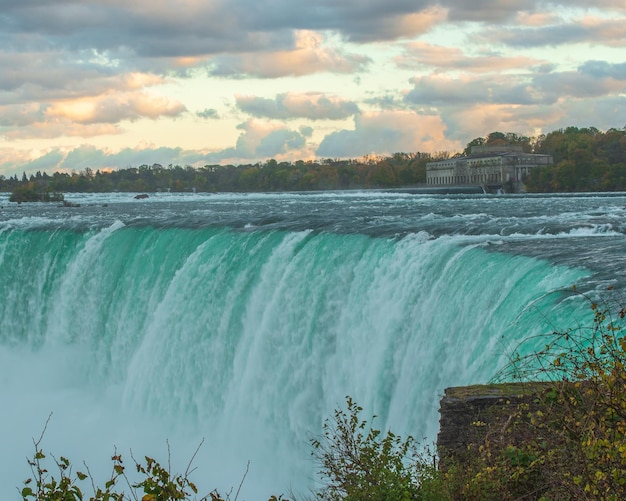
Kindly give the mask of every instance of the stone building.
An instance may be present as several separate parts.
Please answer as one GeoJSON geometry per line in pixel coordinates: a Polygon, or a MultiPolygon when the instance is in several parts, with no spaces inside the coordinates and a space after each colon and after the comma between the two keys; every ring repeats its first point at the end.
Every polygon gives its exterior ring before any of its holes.
{"type": "Polygon", "coordinates": [[[431,162],[427,165],[427,184],[433,186],[458,185],[480,185],[487,191],[498,191],[517,192],[524,191],[523,178],[532,168],[551,165],[553,160],[551,155],[525,153],[521,145],[489,145],[485,146],[473,146],[470,156],[462,156],[439,161],[431,162]]]}

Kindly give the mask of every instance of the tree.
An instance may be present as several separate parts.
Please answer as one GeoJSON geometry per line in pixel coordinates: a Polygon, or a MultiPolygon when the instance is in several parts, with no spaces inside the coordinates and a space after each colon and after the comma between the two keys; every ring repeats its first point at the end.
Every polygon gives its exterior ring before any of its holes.
{"type": "Polygon", "coordinates": [[[321,480],[326,484],[317,494],[319,499],[331,501],[339,500],[352,501],[368,500],[373,501],[405,501],[423,499],[442,499],[435,464],[430,461],[423,461],[423,457],[417,453],[412,437],[404,439],[389,431],[384,435],[372,426],[375,415],[370,424],[358,417],[362,409],[350,397],[346,397],[346,410],[336,409],[333,419],[324,421],[322,438],[312,440],[314,458],[319,463],[321,480]],[[431,498],[430,494],[439,489],[439,494],[431,498]]]}
{"type": "Polygon", "coordinates": [[[469,142],[463,152],[463,155],[466,156],[470,155],[474,146],[481,146],[485,144],[485,138],[479,137],[478,137],[469,142]]]}
{"type": "Polygon", "coordinates": [[[486,144],[488,145],[503,144],[508,144],[507,137],[507,135],[501,132],[495,131],[497,132],[493,132],[489,133],[486,139],[486,144]]]}

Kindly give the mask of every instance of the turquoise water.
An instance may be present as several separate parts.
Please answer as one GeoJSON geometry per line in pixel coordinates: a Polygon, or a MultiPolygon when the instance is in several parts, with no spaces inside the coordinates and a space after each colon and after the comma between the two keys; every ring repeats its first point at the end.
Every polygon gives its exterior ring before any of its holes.
{"type": "Polygon", "coordinates": [[[434,442],[438,426],[438,401],[445,387],[486,382],[507,362],[510,351],[521,339],[586,320],[588,307],[563,291],[575,284],[591,292],[612,282],[620,287],[625,245],[622,225],[624,197],[426,197],[351,193],[347,194],[287,195],[161,196],[144,203],[130,203],[127,195],[76,195],[82,206],[76,210],[45,205],[5,207],[0,223],[0,405],[2,409],[1,485],[16,485],[28,475],[27,464],[15,460],[26,456],[52,411],[43,447],[79,462],[85,459],[94,472],[108,472],[108,458],[114,450],[167,457],[167,439],[182,470],[201,438],[207,439],[197,458],[200,486],[225,490],[238,485],[249,460],[251,466],[242,490],[249,500],[292,489],[302,493],[314,484],[316,466],[311,463],[309,441],[348,394],[364,407],[365,416],[376,413],[378,426],[434,442]]]}

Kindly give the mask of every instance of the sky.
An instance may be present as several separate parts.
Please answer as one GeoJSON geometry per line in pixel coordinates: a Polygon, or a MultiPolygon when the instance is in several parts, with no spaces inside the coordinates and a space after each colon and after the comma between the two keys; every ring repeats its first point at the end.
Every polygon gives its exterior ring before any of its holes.
{"type": "Polygon", "coordinates": [[[335,158],[351,158],[407,152],[460,152],[470,140],[497,131],[533,136],[570,126],[620,129],[626,126],[626,0],[607,0],[357,0],[0,0],[0,175],[135,167],[145,164],[194,166],[335,158]]]}

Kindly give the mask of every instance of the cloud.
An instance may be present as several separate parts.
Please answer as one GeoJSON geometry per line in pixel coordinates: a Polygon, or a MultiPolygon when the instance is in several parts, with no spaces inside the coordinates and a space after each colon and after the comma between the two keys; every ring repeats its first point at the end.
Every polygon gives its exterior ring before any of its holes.
{"type": "Polygon", "coordinates": [[[219,119],[219,115],[217,109],[208,108],[201,111],[197,112],[196,111],[196,116],[203,119],[219,119]]]}
{"type": "MultiPolygon", "coordinates": [[[[601,9],[606,9],[616,11],[621,11],[626,12],[626,4],[621,0],[594,0],[593,7],[601,9]]],[[[558,5],[560,4],[564,6],[579,6],[585,9],[589,9],[591,6],[588,1],[584,0],[572,0],[568,2],[565,0],[561,0],[561,2],[554,2],[554,4],[558,5]]]]}
{"type": "MultiPolygon", "coordinates": [[[[64,136],[93,137],[99,135],[118,134],[121,130],[119,123],[123,121],[133,121],[143,118],[154,120],[163,117],[177,117],[186,112],[186,107],[179,101],[147,89],[164,84],[167,80],[157,75],[135,72],[112,75],[109,71],[94,71],[89,64],[84,67],[82,63],[75,63],[62,78],[62,70],[66,67],[62,64],[60,70],[53,65],[49,71],[43,67],[44,61],[33,62],[33,55],[25,61],[26,70],[10,70],[6,73],[0,71],[0,85],[10,89],[4,92],[0,91],[0,125],[7,128],[3,133],[6,139],[15,140],[29,138],[50,138],[64,136]],[[51,83],[44,80],[47,74],[58,87],[50,88],[51,83]],[[32,81],[28,78],[30,70],[37,75],[32,81]]],[[[0,62],[7,59],[5,52],[0,57],[0,62]]]]}
{"type": "Polygon", "coordinates": [[[277,95],[272,99],[250,96],[235,95],[237,106],[240,110],[253,116],[272,119],[284,119],[305,118],[313,120],[335,120],[344,119],[359,112],[359,107],[355,102],[334,96],[317,92],[299,93],[289,92],[277,95]]]}
{"type": "Polygon", "coordinates": [[[22,174],[22,172],[33,173],[40,171],[52,172],[58,169],[60,163],[66,155],[58,149],[46,152],[42,152],[24,151],[11,148],[0,148],[0,170],[5,177],[22,174]]]}
{"type": "Polygon", "coordinates": [[[466,71],[480,73],[496,72],[513,69],[527,69],[533,66],[538,66],[546,62],[524,56],[503,56],[499,54],[490,54],[471,57],[465,55],[462,49],[454,47],[444,47],[418,41],[404,44],[404,54],[395,58],[396,64],[402,68],[413,69],[423,67],[433,67],[440,71],[466,71]]]}
{"type": "Polygon", "coordinates": [[[42,152],[29,152],[5,148],[0,150],[0,158],[4,158],[4,165],[0,163],[0,168],[9,175],[20,174],[24,171],[28,174],[41,170],[49,173],[59,171],[69,172],[82,170],[89,167],[95,170],[117,168],[135,167],[157,163],[164,165],[202,165],[206,156],[206,152],[196,151],[185,151],[180,148],[152,147],[122,148],[119,152],[100,148],[87,144],[83,144],[72,148],[55,148],[42,152]]]}
{"type": "Polygon", "coordinates": [[[251,76],[263,78],[276,78],[289,75],[302,76],[321,72],[342,73],[352,73],[364,70],[370,61],[368,57],[352,54],[347,54],[343,51],[324,46],[323,36],[313,31],[298,31],[295,35],[295,40],[293,49],[273,52],[251,52],[217,57],[212,60],[209,71],[211,75],[232,77],[251,76]]]}
{"type": "MultiPolygon", "coordinates": [[[[422,9],[415,5],[413,11],[409,10],[392,13],[386,10],[387,3],[380,3],[377,7],[384,6],[382,10],[373,9],[363,15],[352,18],[346,16],[342,31],[350,41],[361,43],[409,38],[427,33],[436,26],[443,23],[447,17],[447,11],[439,6],[434,6],[422,9]]],[[[363,2],[364,5],[374,6],[374,2],[363,2]]]]}
{"type": "Polygon", "coordinates": [[[89,98],[56,102],[48,106],[45,113],[46,117],[53,119],[59,118],[82,124],[88,124],[117,123],[123,120],[136,120],[140,118],[148,118],[153,119],[163,116],[177,116],[187,110],[182,103],[164,97],[143,92],[132,92],[109,95],[97,96],[89,98]]]}
{"type": "Polygon", "coordinates": [[[274,0],[270,7],[263,1],[239,0],[206,2],[171,0],[124,2],[120,0],[105,0],[89,2],[64,1],[32,2],[11,2],[5,0],[0,25],[0,32],[11,38],[18,36],[34,45],[41,44],[74,52],[87,47],[112,59],[130,60],[128,56],[153,59],[207,56],[226,53],[272,52],[292,50],[291,32],[303,30],[335,32],[347,39],[360,42],[394,39],[421,34],[445,19],[445,11],[428,0],[389,0],[385,2],[346,0],[339,2],[319,1],[302,3],[289,0],[274,0]]]}
{"type": "MultiPolygon", "coordinates": [[[[41,2],[4,0],[0,5],[3,15],[0,19],[0,46],[22,53],[53,51],[76,54],[93,54],[124,71],[140,69],[146,71],[165,70],[165,61],[169,60],[169,69],[202,66],[211,57],[220,57],[217,70],[231,66],[220,58],[224,55],[245,55],[266,53],[281,54],[296,51],[299,32],[333,33],[344,39],[358,44],[411,38],[425,34],[443,23],[469,21],[483,23],[501,22],[526,16],[527,24],[536,24],[547,9],[546,4],[537,0],[479,0],[469,3],[463,0],[388,0],[384,2],[356,0],[299,2],[291,0],[273,0],[271,4],[257,0],[239,0],[203,2],[191,0],[136,0],[132,2],[113,0],[82,2],[68,0],[41,2]]],[[[619,12],[626,12],[622,0],[597,0],[593,6],[619,12]]],[[[578,5],[588,9],[588,3],[561,0],[552,3],[550,8],[578,5]]],[[[619,20],[615,20],[615,26],[618,30],[619,20]]]]}
{"type": "Polygon", "coordinates": [[[609,78],[626,82],[626,63],[612,64],[605,61],[600,61],[594,60],[592,61],[587,61],[579,67],[579,72],[583,74],[590,75],[599,78],[609,78]]]}
{"type": "Polygon", "coordinates": [[[354,116],[355,129],[344,130],[331,133],[322,140],[316,152],[319,157],[344,158],[353,158],[368,154],[389,155],[397,152],[418,151],[432,151],[450,148],[454,149],[459,148],[459,144],[445,139],[445,126],[438,115],[424,115],[408,111],[386,111],[375,113],[366,113],[354,116]]]}
{"type": "MultiPolygon", "coordinates": [[[[0,51],[0,64],[4,70],[0,74],[0,91],[11,94],[11,100],[18,99],[32,99],[59,95],[65,97],[79,96],[106,88],[115,82],[117,71],[81,60],[81,55],[60,52],[55,50],[10,51],[12,43],[5,39],[5,44],[0,51]]],[[[4,94],[0,99],[6,99],[8,94],[4,94]]]]}
{"type": "Polygon", "coordinates": [[[512,27],[506,30],[494,27],[489,27],[475,38],[487,42],[504,44],[513,47],[522,47],[527,48],[532,47],[555,46],[576,43],[588,43],[594,45],[603,45],[615,47],[626,47],[626,18],[613,18],[609,19],[589,16],[566,23],[552,24],[537,27],[533,26],[512,27]]]}
{"type": "Polygon", "coordinates": [[[5,105],[0,107],[0,127],[5,127],[9,128],[14,127],[23,127],[42,120],[44,111],[40,105],[36,103],[25,103],[27,104],[5,105]]]}
{"type": "Polygon", "coordinates": [[[86,144],[66,152],[65,156],[59,167],[63,170],[81,170],[88,167],[93,169],[137,167],[141,165],[152,165],[156,163],[164,165],[190,165],[198,156],[197,152],[187,152],[179,148],[158,147],[136,148],[125,148],[119,151],[98,148],[86,144]]]}
{"type": "Polygon", "coordinates": [[[166,116],[171,117],[179,116],[187,110],[180,102],[160,96],[142,92],[131,92],[68,100],[62,100],[51,103],[9,106],[0,107],[0,111],[5,111],[0,119],[0,125],[5,126],[2,135],[9,140],[17,140],[34,138],[77,137],[85,138],[106,135],[116,135],[122,132],[119,122],[126,120],[133,121],[142,118],[155,119],[166,116]]]}
{"type": "Polygon", "coordinates": [[[419,106],[435,106],[443,108],[453,106],[483,104],[533,105],[537,104],[548,105],[556,103],[565,98],[592,98],[619,94],[626,87],[626,64],[611,64],[600,61],[590,61],[581,65],[576,71],[548,72],[532,74],[500,75],[498,79],[493,79],[489,75],[471,76],[463,75],[455,78],[447,75],[433,74],[422,77],[415,77],[410,81],[415,85],[405,96],[406,103],[419,106]]]}
{"type": "Polygon", "coordinates": [[[272,158],[287,158],[287,154],[294,154],[304,158],[308,155],[302,151],[306,145],[307,128],[299,132],[274,123],[270,123],[260,120],[252,119],[237,126],[242,132],[238,138],[235,147],[229,148],[208,154],[204,158],[209,163],[221,163],[225,161],[234,162],[243,162],[253,160],[272,158]]]}
{"type": "Polygon", "coordinates": [[[544,123],[545,131],[553,130],[570,126],[587,127],[592,125],[602,130],[606,130],[615,127],[620,128],[626,126],[626,96],[624,95],[603,97],[591,100],[565,100],[560,103],[558,120],[544,123]]]}
{"type": "Polygon", "coordinates": [[[623,65],[613,65],[596,61],[592,61],[581,65],[576,71],[556,72],[541,75],[537,75],[533,78],[532,85],[535,90],[544,96],[546,100],[554,102],[566,98],[594,98],[618,94],[622,92],[626,86],[626,78],[623,65]],[[608,76],[607,72],[612,74],[608,76]]]}
{"type": "Polygon", "coordinates": [[[449,20],[454,21],[466,21],[485,22],[489,23],[498,21],[502,21],[513,18],[518,12],[530,10],[535,2],[530,2],[527,0],[473,0],[471,3],[463,0],[441,0],[441,4],[449,9],[449,20]]]}
{"type": "Polygon", "coordinates": [[[594,126],[602,130],[606,130],[612,127],[620,127],[626,112],[626,96],[609,96],[592,99],[562,99],[550,106],[534,105],[522,107],[501,104],[479,105],[448,110],[443,116],[446,127],[446,136],[451,139],[455,138],[466,143],[476,137],[484,137],[486,133],[496,130],[511,132],[532,136],[571,126],[585,127],[594,126]]]}
{"type": "Polygon", "coordinates": [[[49,172],[60,171],[79,171],[88,167],[96,170],[101,169],[135,167],[146,164],[203,166],[209,164],[232,163],[238,164],[270,158],[289,159],[293,153],[300,159],[314,158],[314,154],[306,143],[306,138],[312,134],[311,127],[303,127],[298,131],[257,120],[251,120],[237,126],[242,131],[234,147],[212,152],[200,150],[185,150],[177,148],[147,146],[132,148],[126,148],[116,151],[85,144],[72,148],[52,148],[46,151],[24,151],[7,148],[0,148],[0,170],[7,175],[20,174],[24,171],[30,174],[40,169],[49,172]]]}
{"type": "Polygon", "coordinates": [[[465,75],[455,78],[445,75],[435,74],[423,77],[416,77],[412,79],[413,89],[406,94],[405,98],[406,102],[420,106],[431,106],[444,107],[483,103],[529,104],[542,101],[543,96],[535,94],[532,88],[521,78],[513,76],[501,76],[497,80],[487,76],[474,76],[470,77],[465,75]]]}
{"type": "Polygon", "coordinates": [[[562,21],[555,13],[544,11],[540,12],[524,11],[516,14],[515,24],[519,25],[536,27],[538,26],[555,25],[561,23],[562,21]]]}
{"type": "Polygon", "coordinates": [[[519,134],[533,136],[536,130],[540,130],[547,120],[555,121],[560,117],[560,113],[552,107],[547,107],[539,105],[533,105],[522,107],[504,104],[481,104],[479,105],[451,108],[441,115],[446,128],[446,137],[452,140],[456,139],[464,146],[474,138],[479,137],[484,137],[487,133],[498,130],[504,132],[515,132],[519,134]]]}
{"type": "Polygon", "coordinates": [[[153,156],[159,154],[176,162],[254,161],[271,155],[288,160],[314,157],[316,148],[329,156],[428,148],[440,149],[455,144],[481,124],[487,131],[498,122],[524,129],[565,122],[582,118],[587,103],[589,121],[601,124],[610,115],[621,127],[626,71],[620,52],[626,45],[626,3],[622,0],[596,0],[592,5],[582,0],[355,0],[296,2],[289,0],[133,0],[0,0],[0,139],[16,149],[4,149],[0,162],[34,162],[27,152],[36,147],[44,165],[56,161],[60,156],[43,157],[61,144],[67,148],[57,150],[74,162],[92,160],[118,166],[167,161],[153,156]],[[131,147],[145,137],[159,138],[170,146],[199,144],[196,150],[160,150],[154,146],[131,147]],[[99,136],[118,153],[78,144],[99,136]],[[431,127],[437,139],[423,139],[423,127],[431,127]],[[252,118],[236,130],[237,114],[252,118]],[[354,121],[354,130],[340,130],[350,116],[354,121]],[[218,114],[234,97],[236,106],[218,114]]]}
{"type": "Polygon", "coordinates": [[[14,141],[28,139],[53,139],[61,137],[74,137],[87,138],[108,135],[118,135],[121,131],[118,126],[111,124],[87,124],[85,125],[64,120],[54,120],[31,123],[27,126],[5,131],[3,134],[7,140],[14,141]]]}

